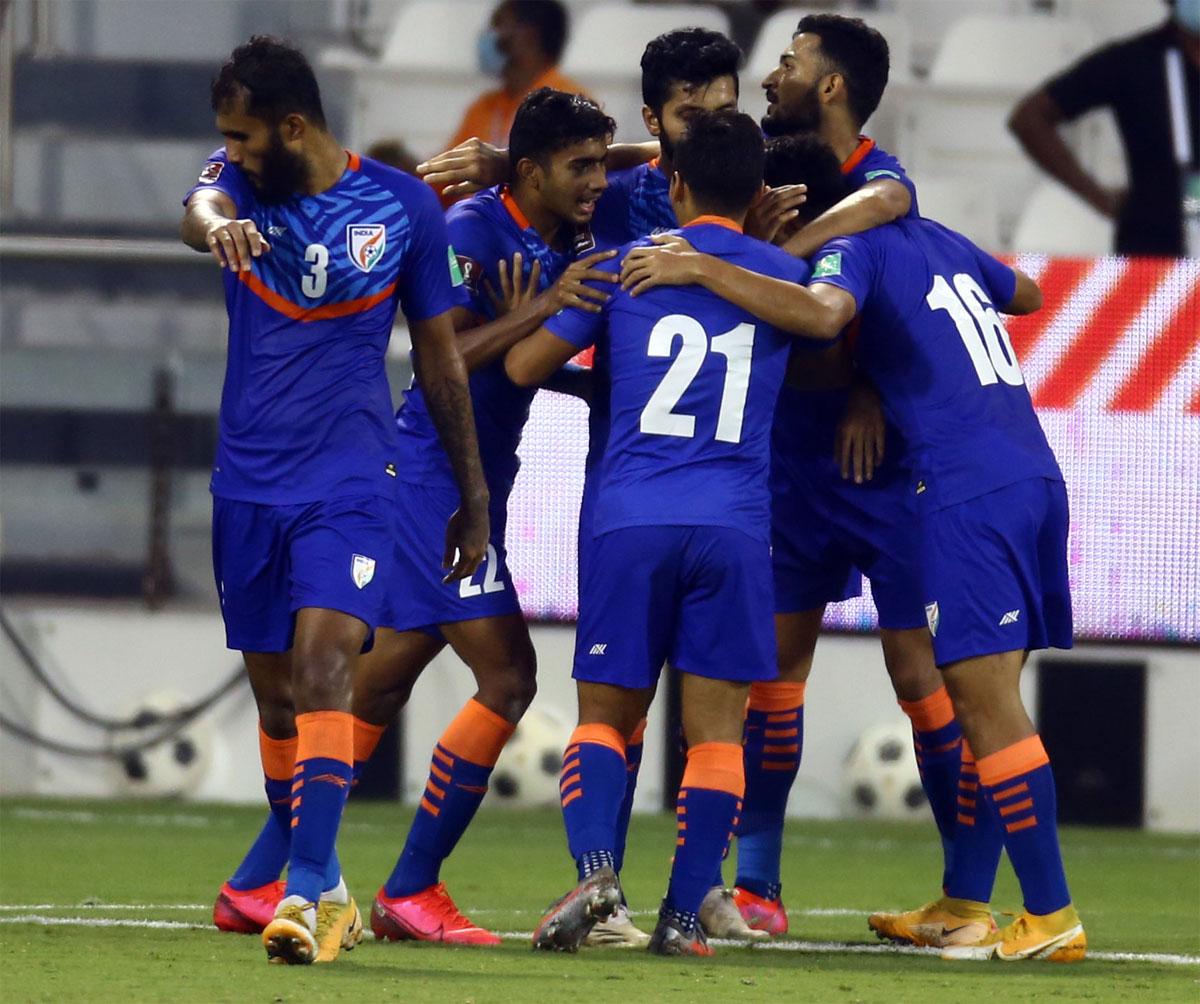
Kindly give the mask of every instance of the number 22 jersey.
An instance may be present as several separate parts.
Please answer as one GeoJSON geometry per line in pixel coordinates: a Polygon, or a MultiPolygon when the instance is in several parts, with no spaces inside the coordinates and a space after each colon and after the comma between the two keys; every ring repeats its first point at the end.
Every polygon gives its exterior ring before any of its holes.
{"type": "Polygon", "coordinates": [[[274,206],[260,202],[244,173],[219,150],[211,155],[190,195],[207,188],[221,191],[234,202],[238,219],[252,219],[270,247],[247,272],[222,271],[229,325],[228,359],[220,412],[219,444],[210,488],[215,496],[263,504],[288,505],[352,496],[393,494],[398,445],[384,360],[398,304],[410,322],[433,317],[465,301],[437,196],[423,183],[383,164],[349,153],[346,170],[330,189],[274,206]]]}

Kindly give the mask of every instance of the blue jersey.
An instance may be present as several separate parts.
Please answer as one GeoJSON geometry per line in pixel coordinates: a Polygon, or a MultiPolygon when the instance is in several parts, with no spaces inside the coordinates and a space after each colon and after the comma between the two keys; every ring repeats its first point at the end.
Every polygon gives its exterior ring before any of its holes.
{"type": "Polygon", "coordinates": [[[817,255],[810,284],[827,283],[850,292],[862,317],[860,361],[882,396],[888,416],[905,433],[916,493],[933,509],[953,505],[1027,478],[1063,478],[1036,416],[1012,344],[996,309],[1010,303],[1017,285],[1014,272],[962,236],[932,221],[919,218],[903,220],[828,243],[817,255]]]}
{"type": "Polygon", "coordinates": [[[593,230],[600,245],[605,248],[618,247],[644,236],[677,228],[678,224],[669,196],[669,180],[661,170],[657,158],[653,161],[618,171],[609,173],[607,187],[597,203],[592,223],[593,230]]]}
{"type": "Polygon", "coordinates": [[[222,272],[230,328],[227,366],[220,411],[219,440],[211,487],[216,496],[264,504],[295,504],[355,495],[391,495],[398,449],[384,359],[398,303],[411,321],[433,317],[462,302],[454,281],[457,273],[438,199],[426,185],[399,171],[351,153],[346,171],[329,190],[274,206],[260,203],[247,177],[220,149],[212,155],[188,197],[204,188],[221,190],[234,202],[238,218],[252,219],[271,247],[245,272],[222,272]]]}
{"type": "MultiPolygon", "coordinates": [[[[837,427],[845,412],[848,391],[844,389],[813,391],[802,390],[785,385],[780,396],[773,448],[780,457],[824,466],[832,476],[840,477],[832,460],[837,427]]],[[[896,158],[880,148],[869,138],[861,137],[858,147],[842,166],[842,172],[848,183],[856,189],[874,180],[890,179],[900,182],[910,192],[911,204],[907,218],[919,217],[915,187],[896,158]]],[[[885,464],[902,456],[905,448],[893,429],[889,429],[885,464]]],[[[799,342],[793,351],[800,353],[809,347],[799,342]]]]}
{"type": "MultiPolygon", "coordinates": [[[[597,358],[604,358],[609,376],[610,429],[599,471],[591,530],[594,536],[619,528],[650,525],[725,526],[767,541],[770,506],[768,479],[771,424],[791,338],[698,286],[656,288],[635,298],[617,289],[597,315],[570,308],[548,321],[545,328],[580,348],[595,344],[597,358]]],[[[802,283],[809,268],[780,250],[743,235],[726,221],[703,216],[680,232],[699,250],[772,277],[802,283]]],[[[600,266],[617,272],[622,254],[600,266]]]]}
{"type": "MultiPolygon", "coordinates": [[[[449,233],[464,280],[468,309],[488,322],[497,316],[484,282],[500,291],[499,261],[511,264],[514,253],[522,252],[523,272],[527,279],[535,261],[540,263],[539,293],[554,283],[577,254],[589,254],[594,247],[589,230],[581,229],[575,236],[571,247],[561,252],[548,246],[527,220],[506,189],[491,188],[455,205],[446,213],[449,233]]],[[[511,492],[519,466],[517,451],[536,389],[517,387],[505,376],[502,357],[470,375],[470,387],[482,464],[493,504],[503,503],[511,492]]],[[[451,469],[419,387],[414,382],[395,418],[402,442],[401,478],[426,485],[437,481],[453,486],[451,469]]]]}

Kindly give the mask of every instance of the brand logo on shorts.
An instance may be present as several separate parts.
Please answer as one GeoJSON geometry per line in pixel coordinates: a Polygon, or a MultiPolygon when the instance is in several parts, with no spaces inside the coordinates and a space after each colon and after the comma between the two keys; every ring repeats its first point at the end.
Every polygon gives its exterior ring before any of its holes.
{"type": "Polygon", "coordinates": [[[931,635],[936,637],[937,631],[940,624],[940,614],[938,602],[934,601],[925,605],[925,611],[928,625],[931,635]]]}
{"type": "Polygon", "coordinates": [[[360,554],[354,554],[352,560],[351,574],[356,587],[361,590],[373,579],[376,567],[376,560],[360,554]]]}
{"type": "Polygon", "coordinates": [[[602,656],[606,654],[606,643],[602,643],[598,644],[594,644],[589,651],[589,655],[598,656],[602,656]]]}
{"type": "Polygon", "coordinates": [[[1018,622],[1020,610],[1016,609],[1005,613],[999,621],[999,626],[1002,626],[1014,624],[1018,622]]]}
{"type": "Polygon", "coordinates": [[[382,224],[351,224],[346,227],[347,253],[354,266],[365,273],[369,273],[382,257],[386,247],[386,226],[382,224]]]}

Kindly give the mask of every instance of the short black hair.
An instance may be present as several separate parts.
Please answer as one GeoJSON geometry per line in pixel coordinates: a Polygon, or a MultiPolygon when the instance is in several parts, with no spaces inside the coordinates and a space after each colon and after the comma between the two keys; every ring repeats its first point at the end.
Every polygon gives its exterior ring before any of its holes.
{"type": "Polygon", "coordinates": [[[672,84],[679,82],[694,85],[706,83],[727,75],[733,75],[736,86],[738,69],[742,56],[741,49],[730,39],[719,32],[699,27],[687,27],[667,32],[651,40],[646,46],[641,61],[643,102],[658,114],[669,97],[672,84]]]}
{"type": "Polygon", "coordinates": [[[687,183],[699,204],[725,215],[738,215],[745,212],[763,185],[764,143],[760,126],[747,114],[728,110],[702,113],[692,120],[685,135],[677,144],[673,165],[682,180],[687,183]]]}
{"type": "Polygon", "coordinates": [[[568,32],[568,15],[565,5],[557,0],[506,0],[506,6],[521,24],[532,26],[537,30],[541,49],[551,62],[557,63],[560,59],[566,43],[568,32]]]}
{"type": "Polygon", "coordinates": [[[782,136],[767,141],[765,154],[764,181],[772,187],[804,183],[807,187],[806,201],[800,206],[800,219],[806,222],[819,216],[849,194],[850,186],[841,170],[841,163],[832,149],[814,133],[801,133],[782,136]]]}
{"type": "Polygon", "coordinates": [[[890,65],[888,44],[883,35],[860,19],[833,14],[815,14],[802,17],[795,34],[812,33],[820,37],[820,50],[833,70],[841,74],[847,85],[850,108],[860,128],[877,109],[888,81],[890,65]]]}
{"type": "Polygon", "coordinates": [[[509,158],[513,172],[520,160],[527,158],[543,163],[552,154],[572,144],[598,138],[608,141],[615,131],[615,121],[603,112],[596,103],[585,96],[542,87],[526,96],[517,110],[509,137],[509,158]]]}
{"type": "Polygon", "coordinates": [[[244,93],[247,115],[275,124],[290,114],[299,114],[323,129],[326,123],[318,84],[310,64],[302,51],[285,41],[266,35],[254,35],[246,43],[236,48],[221,67],[211,86],[211,102],[213,110],[218,111],[244,93]]]}

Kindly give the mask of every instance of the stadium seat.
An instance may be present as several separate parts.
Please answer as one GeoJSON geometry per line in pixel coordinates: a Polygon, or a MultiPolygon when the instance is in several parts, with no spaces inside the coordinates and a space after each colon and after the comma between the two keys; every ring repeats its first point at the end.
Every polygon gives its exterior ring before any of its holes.
{"type": "Polygon", "coordinates": [[[487,24],[494,4],[485,0],[414,0],[401,6],[379,61],[381,65],[406,70],[435,70],[474,73],[476,69],[476,36],[487,24]],[[447,30],[447,25],[454,25],[454,30],[447,30]]]}
{"type": "Polygon", "coordinates": [[[1012,250],[1019,253],[1039,253],[1063,256],[1105,255],[1112,251],[1114,223],[1101,215],[1061,185],[1052,181],[1044,181],[1034,192],[1022,211],[1012,241],[1012,250]]]}
{"type": "Polygon", "coordinates": [[[918,200],[921,214],[965,235],[982,248],[995,253],[1001,248],[996,192],[988,186],[982,186],[962,177],[940,177],[935,175],[920,177],[917,184],[918,200]]]}
{"type": "Polygon", "coordinates": [[[929,80],[934,84],[987,86],[1024,91],[1067,66],[1091,47],[1093,36],[1087,22],[1041,16],[1012,17],[975,15],[961,18],[951,25],[930,68],[929,80]],[[1020,78],[1014,78],[1014,67],[1020,67],[1020,78]]]}
{"type": "Polygon", "coordinates": [[[680,27],[695,26],[729,33],[728,17],[717,8],[696,4],[640,5],[618,2],[600,2],[574,15],[570,39],[562,63],[564,72],[584,85],[602,104],[618,125],[617,140],[635,142],[647,139],[641,120],[640,60],[647,42],[658,35],[680,27]]]}

